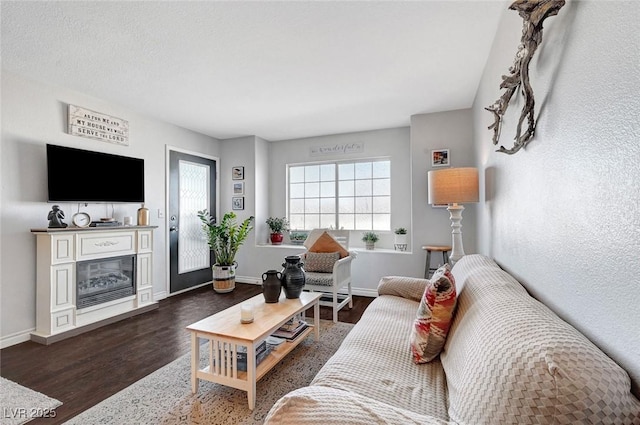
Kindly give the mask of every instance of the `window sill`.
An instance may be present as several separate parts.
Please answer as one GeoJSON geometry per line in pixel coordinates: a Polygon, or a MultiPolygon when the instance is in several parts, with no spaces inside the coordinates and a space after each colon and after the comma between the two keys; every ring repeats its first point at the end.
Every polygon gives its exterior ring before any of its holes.
{"type": "Polygon", "coordinates": [[[366,248],[360,247],[356,247],[354,248],[350,248],[350,251],[354,251],[358,253],[365,253],[369,254],[370,253],[374,254],[378,253],[383,254],[398,254],[403,255],[408,254],[412,254],[412,251],[400,251],[392,249],[378,248],[376,248],[372,250],[367,250],[366,248]]]}
{"type": "Polygon", "coordinates": [[[266,243],[264,244],[256,244],[256,247],[261,248],[267,248],[288,249],[292,249],[305,250],[307,249],[303,245],[283,244],[277,245],[266,243]]]}
{"type": "MultiPolygon", "coordinates": [[[[374,254],[396,254],[403,255],[412,254],[412,251],[400,251],[392,249],[376,248],[372,250],[368,250],[363,247],[352,247],[347,250],[352,251],[359,253],[374,254]]],[[[268,244],[257,244],[256,247],[261,248],[289,249],[295,249],[303,252],[307,251],[304,245],[297,245],[285,244],[275,245],[266,243],[268,244]]]]}

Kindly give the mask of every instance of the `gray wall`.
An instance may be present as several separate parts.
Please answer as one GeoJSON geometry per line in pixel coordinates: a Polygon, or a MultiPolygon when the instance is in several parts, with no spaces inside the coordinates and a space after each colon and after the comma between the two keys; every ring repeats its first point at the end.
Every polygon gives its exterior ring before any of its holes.
{"type": "MultiPolygon", "coordinates": [[[[640,376],[640,153],[640,34],[637,29],[640,21],[640,2],[568,2],[558,15],[545,21],[543,43],[531,65],[531,81],[535,94],[538,123],[535,137],[527,149],[512,156],[496,153],[487,127],[492,121],[491,114],[483,109],[500,96],[499,83],[512,62],[521,33],[521,17],[509,10],[503,17],[473,106],[474,142],[478,165],[482,171],[482,199],[478,209],[478,245],[481,252],[495,258],[498,263],[522,281],[531,293],[580,330],[631,373],[636,391],[640,376]]],[[[510,144],[521,105],[513,104],[508,112],[500,143],[510,144]]]]}
{"type": "MultiPolygon", "coordinates": [[[[410,145],[409,128],[400,128],[351,133],[274,142],[271,143],[270,160],[270,180],[273,190],[270,191],[270,215],[275,216],[284,216],[286,212],[286,172],[288,164],[331,161],[353,159],[388,157],[391,161],[391,192],[392,200],[391,213],[392,217],[391,228],[404,227],[410,230],[411,214],[411,209],[406,207],[411,204],[410,145]],[[311,156],[310,151],[311,146],[328,146],[363,142],[364,152],[335,155],[311,156]]],[[[381,240],[375,245],[380,248],[393,249],[393,231],[379,231],[381,240]]],[[[361,241],[363,231],[351,231],[350,245],[364,247],[364,242],[361,241]]]]}
{"type": "MultiPolygon", "coordinates": [[[[302,253],[303,247],[272,246],[268,244],[269,231],[264,221],[270,216],[284,216],[286,212],[286,164],[302,162],[387,156],[392,157],[392,195],[397,203],[393,212],[398,224],[394,222],[392,226],[411,228],[411,186],[409,161],[409,128],[398,128],[318,137],[314,138],[273,142],[268,142],[256,137],[253,144],[223,143],[223,163],[229,164],[229,158],[235,158],[236,162],[242,161],[255,170],[255,192],[247,192],[247,196],[255,197],[254,208],[246,210],[246,215],[256,215],[255,231],[238,253],[238,280],[246,282],[261,282],[260,276],[268,269],[280,269],[285,256],[302,253]],[[309,157],[310,146],[322,146],[363,141],[366,152],[356,155],[319,157],[309,157]]],[[[375,251],[375,253],[361,252],[353,267],[353,284],[357,293],[375,296],[377,284],[381,276],[387,272],[419,274],[421,258],[413,259],[411,253],[404,253],[375,251]]],[[[383,232],[380,246],[393,250],[393,232],[383,232]]],[[[352,232],[353,246],[365,246],[360,240],[361,232],[352,232]]]]}
{"type": "MultiPolygon", "coordinates": [[[[474,158],[473,151],[470,146],[473,139],[472,128],[472,114],[470,109],[418,115],[411,118],[411,148],[413,195],[414,201],[412,211],[414,222],[422,224],[415,227],[414,242],[414,251],[420,251],[422,245],[452,245],[450,213],[445,208],[435,208],[428,204],[428,185],[427,174],[431,169],[431,151],[435,149],[450,149],[451,167],[467,167],[474,166],[474,158]]],[[[462,230],[464,251],[468,254],[475,252],[475,212],[476,206],[472,204],[465,204],[463,213],[462,230]]],[[[437,266],[435,258],[432,258],[433,267],[437,266]]]]}
{"type": "MultiPolygon", "coordinates": [[[[268,216],[284,216],[286,212],[286,165],[301,162],[379,157],[388,155],[392,161],[392,181],[393,215],[391,227],[408,227],[411,239],[410,251],[401,253],[393,251],[393,232],[380,232],[381,240],[374,251],[366,251],[360,238],[362,232],[354,231],[351,235],[351,247],[356,248],[358,257],[352,266],[354,294],[375,296],[378,282],[383,275],[423,276],[425,266],[425,253],[420,247],[426,243],[450,244],[451,234],[449,215],[446,209],[434,209],[427,205],[426,180],[431,149],[450,148],[454,166],[473,165],[471,109],[413,116],[411,128],[395,128],[274,142],[265,145],[262,139],[243,138],[241,143],[222,142],[223,176],[233,164],[255,168],[255,192],[246,184],[247,196],[255,198],[254,209],[246,209],[245,216],[256,215],[256,229],[238,255],[238,280],[245,282],[260,282],[260,277],[267,269],[280,269],[285,256],[300,253],[303,249],[299,247],[273,246],[268,244],[268,231],[264,222],[268,216]],[[328,146],[362,141],[365,147],[363,153],[337,156],[313,157],[308,154],[310,146],[328,146]]],[[[475,252],[473,205],[465,213],[465,248],[467,252],[475,252]]],[[[436,265],[439,259],[434,256],[432,264],[436,265]]],[[[225,188],[224,176],[221,181],[225,188]]]]}
{"type": "MultiPolygon", "coordinates": [[[[118,105],[65,89],[25,79],[12,73],[2,72],[1,208],[0,212],[1,248],[0,289],[1,293],[0,344],[6,346],[27,340],[35,325],[35,238],[28,230],[47,227],[46,217],[51,205],[46,202],[46,166],[45,143],[51,143],[136,157],[145,158],[147,206],[151,211],[151,224],[160,226],[154,233],[154,299],[167,297],[167,271],[166,218],[158,218],[158,211],[165,208],[165,146],[220,158],[220,212],[230,211],[232,191],[231,166],[245,166],[245,211],[237,211],[240,220],[251,215],[256,215],[256,228],[238,255],[240,281],[259,283],[263,271],[279,267],[286,255],[300,253],[301,247],[275,247],[267,245],[268,231],[264,222],[269,215],[285,215],[285,168],[286,163],[309,161],[308,147],[312,145],[328,145],[353,141],[366,142],[363,157],[390,156],[392,161],[394,207],[392,227],[408,227],[413,242],[409,253],[392,252],[393,233],[384,233],[380,246],[388,250],[362,251],[353,266],[355,293],[374,296],[380,277],[391,274],[423,276],[425,253],[419,247],[426,243],[447,243],[450,239],[448,215],[445,210],[427,208],[426,179],[430,149],[451,147],[454,166],[471,151],[469,110],[412,116],[412,128],[388,129],[271,143],[255,136],[220,141],[173,125],[150,119],[118,105]],[[130,126],[130,145],[122,146],[66,134],[66,108],[69,103],[126,119],[130,126]]],[[[114,216],[121,220],[124,215],[134,216],[139,204],[114,204],[114,216]]],[[[110,215],[111,206],[90,203],[85,209],[95,218],[110,215]]],[[[473,252],[473,243],[466,238],[474,233],[469,213],[465,212],[465,240],[467,252],[473,252]]],[[[78,205],[61,204],[69,222],[78,205]]],[[[354,232],[354,245],[362,245],[358,232],[354,232]]]]}
{"type": "MultiPolygon", "coordinates": [[[[28,80],[3,70],[1,79],[2,103],[0,226],[1,238],[0,267],[0,345],[4,347],[28,339],[30,331],[35,328],[36,238],[29,230],[33,228],[46,228],[48,224],[47,216],[52,204],[47,203],[46,153],[45,145],[49,143],[141,158],[145,159],[145,175],[146,205],[151,211],[151,224],[160,226],[154,233],[153,289],[156,299],[167,294],[166,267],[165,219],[158,218],[157,212],[165,207],[165,144],[213,156],[219,156],[219,142],[215,139],[166,123],[150,119],[118,105],[68,90],[28,80]],[[72,104],[128,120],[130,128],[129,146],[123,146],[66,134],[67,104],[72,104]]],[[[120,221],[124,215],[135,216],[139,204],[114,204],[114,217],[120,221]]],[[[111,207],[104,204],[90,204],[85,210],[94,218],[111,216],[111,207]]],[[[60,204],[68,224],[78,204],[60,204]]],[[[91,176],[78,176],[79,180],[91,182],[91,176]]]]}

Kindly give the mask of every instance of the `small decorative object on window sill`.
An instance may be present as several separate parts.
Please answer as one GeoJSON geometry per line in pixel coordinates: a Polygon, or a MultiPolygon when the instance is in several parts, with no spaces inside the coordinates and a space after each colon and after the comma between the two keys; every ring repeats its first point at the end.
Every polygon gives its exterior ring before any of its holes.
{"type": "Polygon", "coordinates": [[[289,233],[291,244],[296,245],[302,245],[308,236],[308,232],[297,231],[293,231],[289,233]]]}
{"type": "Polygon", "coordinates": [[[266,224],[269,226],[270,232],[270,240],[273,245],[278,245],[282,244],[283,238],[283,232],[289,230],[289,223],[286,217],[280,217],[282,218],[274,217],[270,217],[266,220],[266,224]]]}
{"type": "Polygon", "coordinates": [[[379,236],[374,232],[370,231],[368,232],[363,233],[362,241],[366,243],[365,244],[367,250],[373,250],[375,247],[375,243],[379,240],[379,236]]]}
{"type": "Polygon", "coordinates": [[[504,115],[514,94],[522,91],[523,97],[523,108],[518,121],[514,145],[509,149],[502,146],[496,151],[508,154],[514,154],[527,145],[534,136],[536,124],[534,114],[535,101],[532,88],[529,81],[529,66],[535,52],[542,41],[543,22],[547,17],[557,15],[559,11],[565,4],[565,0],[516,0],[508,8],[512,10],[516,10],[523,19],[523,25],[521,41],[513,64],[509,69],[509,75],[503,75],[500,89],[506,90],[501,97],[485,109],[491,112],[494,116],[494,123],[487,128],[493,131],[493,144],[497,146],[500,135],[504,115]],[[522,128],[525,118],[528,122],[528,126],[523,135],[522,128]]]}
{"type": "Polygon", "coordinates": [[[394,249],[400,251],[406,251],[407,247],[407,232],[406,228],[401,227],[394,230],[395,236],[394,249]]]}

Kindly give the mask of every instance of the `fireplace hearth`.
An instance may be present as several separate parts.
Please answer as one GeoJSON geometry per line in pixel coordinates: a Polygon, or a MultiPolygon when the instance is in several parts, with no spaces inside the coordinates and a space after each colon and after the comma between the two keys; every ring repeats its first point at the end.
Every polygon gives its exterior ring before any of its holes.
{"type": "Polygon", "coordinates": [[[76,307],[80,309],[104,303],[133,295],[135,295],[136,291],[135,273],[136,267],[136,255],[125,255],[127,256],[112,257],[78,262],[76,268],[77,272],[76,307]]]}

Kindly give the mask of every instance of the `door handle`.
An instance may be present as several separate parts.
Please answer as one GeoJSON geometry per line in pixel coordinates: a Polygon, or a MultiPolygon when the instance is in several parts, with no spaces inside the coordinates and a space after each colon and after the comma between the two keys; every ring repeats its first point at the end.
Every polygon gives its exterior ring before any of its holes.
{"type": "Polygon", "coordinates": [[[176,226],[172,226],[168,229],[172,232],[178,231],[178,228],[176,226]]]}

